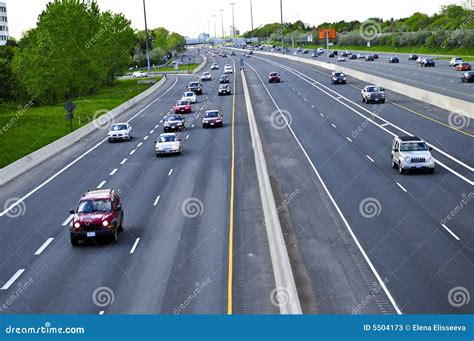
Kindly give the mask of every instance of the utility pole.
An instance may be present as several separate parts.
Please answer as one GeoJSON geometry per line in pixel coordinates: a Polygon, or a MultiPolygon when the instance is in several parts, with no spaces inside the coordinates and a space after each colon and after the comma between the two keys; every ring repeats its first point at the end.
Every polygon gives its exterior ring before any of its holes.
{"type": "Polygon", "coordinates": [[[214,23],[214,39],[217,39],[217,35],[216,24],[216,16],[218,15],[213,15],[214,23]]]}
{"type": "Polygon", "coordinates": [[[252,0],[250,0],[250,8],[251,24],[251,28],[252,32],[254,30],[253,19],[253,11],[252,0]]]}
{"type": "Polygon", "coordinates": [[[221,22],[222,36],[223,40],[225,38],[224,29],[223,15],[224,9],[223,9],[218,10],[221,12],[221,22]]]}
{"type": "Polygon", "coordinates": [[[280,4],[281,20],[281,33],[282,53],[284,53],[284,28],[283,15],[283,11],[282,0],[280,0],[280,4]]]}
{"type": "Polygon", "coordinates": [[[205,22],[207,22],[208,29],[207,32],[210,38],[211,36],[210,21],[209,20],[205,22]]]}
{"type": "Polygon", "coordinates": [[[235,40],[236,35],[235,37],[235,29],[234,14],[234,5],[237,3],[230,3],[230,4],[232,8],[232,29],[233,37],[235,40]]]}
{"type": "Polygon", "coordinates": [[[145,27],[146,43],[146,47],[147,65],[149,73],[151,71],[150,56],[149,37],[148,33],[147,22],[146,9],[145,0],[143,0],[144,17],[145,23],[145,27]]]}

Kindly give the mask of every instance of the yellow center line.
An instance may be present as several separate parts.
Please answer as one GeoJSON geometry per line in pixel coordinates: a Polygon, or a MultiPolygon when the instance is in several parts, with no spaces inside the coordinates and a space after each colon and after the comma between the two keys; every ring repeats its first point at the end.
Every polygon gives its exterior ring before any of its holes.
{"type": "Polygon", "coordinates": [[[228,293],[227,312],[228,316],[232,314],[233,310],[232,303],[233,305],[233,245],[234,203],[234,189],[235,167],[235,110],[236,78],[235,61],[233,73],[234,77],[233,86],[232,113],[232,123],[231,142],[232,148],[231,155],[231,177],[230,200],[230,206],[229,229],[229,238],[228,261],[228,293]]]}

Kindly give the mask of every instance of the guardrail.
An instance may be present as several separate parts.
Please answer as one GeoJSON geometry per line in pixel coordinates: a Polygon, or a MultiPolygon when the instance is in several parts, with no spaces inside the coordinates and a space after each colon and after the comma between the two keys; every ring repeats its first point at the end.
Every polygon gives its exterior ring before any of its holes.
{"type": "Polygon", "coordinates": [[[254,51],[255,54],[270,56],[313,65],[333,71],[340,71],[350,76],[371,84],[376,84],[383,87],[400,94],[438,107],[451,112],[466,116],[474,120],[474,107],[473,103],[465,101],[419,88],[383,78],[342,66],[329,63],[282,54],[278,54],[261,51],[254,51]]]}
{"type": "Polygon", "coordinates": [[[25,173],[71,146],[88,135],[113,121],[122,114],[153,93],[166,82],[166,78],[162,78],[158,83],[135,97],[115,108],[93,121],[65,136],[34,152],[1,169],[0,170],[0,187],[8,182],[25,173]]]}

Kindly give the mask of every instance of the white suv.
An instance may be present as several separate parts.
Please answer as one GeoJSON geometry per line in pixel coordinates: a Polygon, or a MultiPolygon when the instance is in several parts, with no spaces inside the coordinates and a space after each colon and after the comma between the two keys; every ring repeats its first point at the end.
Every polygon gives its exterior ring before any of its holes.
{"type": "Polygon", "coordinates": [[[133,131],[131,126],[127,123],[116,123],[111,126],[108,133],[108,141],[111,142],[118,140],[126,140],[130,141],[132,139],[133,135],[133,131]]]}
{"type": "Polygon", "coordinates": [[[182,96],[181,100],[185,101],[189,101],[191,103],[196,103],[197,101],[197,97],[195,93],[191,91],[189,92],[184,92],[183,96],[182,96]]]}
{"type": "Polygon", "coordinates": [[[233,73],[233,69],[231,65],[225,65],[224,72],[226,74],[231,74],[233,73]]]}
{"type": "Polygon", "coordinates": [[[391,162],[393,168],[398,168],[400,174],[402,174],[409,170],[425,170],[433,174],[435,167],[435,163],[430,151],[432,148],[427,146],[426,142],[415,136],[399,136],[394,138],[392,143],[391,162]]]}
{"type": "Polygon", "coordinates": [[[463,59],[459,57],[453,57],[450,61],[450,66],[453,67],[454,67],[459,64],[463,63],[463,59]]]}

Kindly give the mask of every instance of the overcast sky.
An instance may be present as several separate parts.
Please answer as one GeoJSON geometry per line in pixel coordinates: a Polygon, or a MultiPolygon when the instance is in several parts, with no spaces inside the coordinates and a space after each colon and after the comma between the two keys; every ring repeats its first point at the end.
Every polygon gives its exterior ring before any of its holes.
{"type": "MultiPolygon", "coordinates": [[[[283,12],[285,21],[292,22],[299,19],[308,24],[317,25],[326,21],[330,22],[341,20],[358,20],[363,21],[369,17],[396,18],[406,17],[417,11],[429,14],[437,12],[441,6],[453,3],[461,3],[461,0],[378,0],[373,2],[350,0],[324,1],[319,0],[283,0],[283,12]]],[[[181,0],[175,1],[147,0],[147,10],[148,24],[150,28],[161,26],[186,36],[195,37],[201,32],[208,32],[208,20],[210,28],[210,35],[214,35],[214,15],[216,15],[217,35],[221,33],[221,19],[219,9],[224,9],[223,15],[225,30],[229,33],[232,20],[230,1],[214,0],[181,0]]],[[[16,38],[20,38],[23,32],[31,28],[35,27],[38,15],[45,9],[48,0],[4,0],[7,4],[10,34],[16,38]]],[[[130,19],[134,28],[142,30],[144,26],[142,0],[97,0],[101,10],[108,10],[124,13],[126,17],[130,19]]],[[[279,0],[253,0],[254,27],[280,20],[279,0]]],[[[250,30],[250,0],[232,0],[235,4],[235,26],[243,32],[250,30]]]]}

